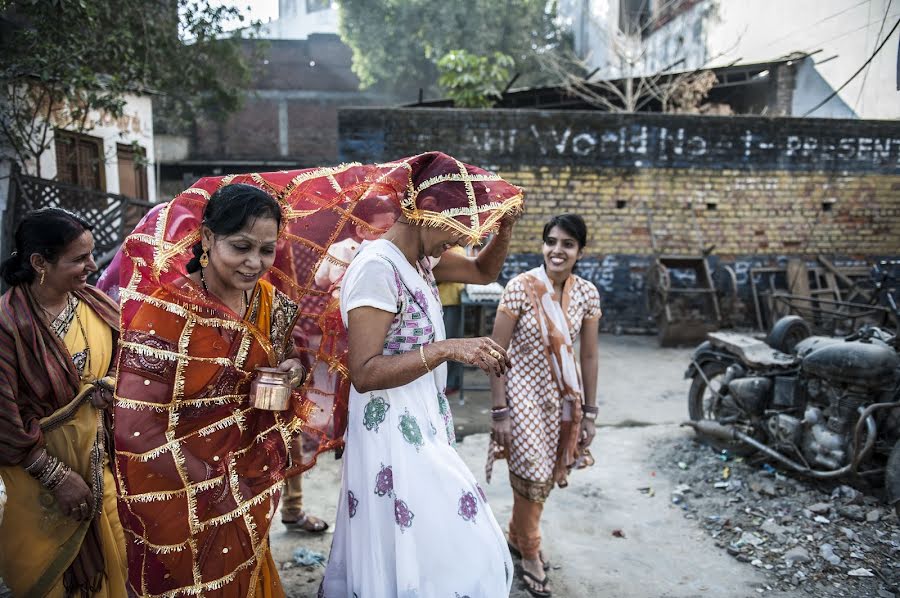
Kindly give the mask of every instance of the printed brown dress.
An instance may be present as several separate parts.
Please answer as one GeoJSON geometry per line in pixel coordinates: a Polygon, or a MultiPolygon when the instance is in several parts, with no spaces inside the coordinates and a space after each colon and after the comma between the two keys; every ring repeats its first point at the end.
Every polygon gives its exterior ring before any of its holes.
{"type": "MultiPolygon", "coordinates": [[[[506,395],[510,411],[512,441],[507,454],[511,484],[515,492],[533,502],[544,502],[553,486],[552,477],[559,441],[562,401],[558,385],[553,380],[547,351],[543,344],[536,310],[540,308],[532,305],[524,284],[523,274],[512,279],[506,286],[498,308],[516,321],[508,352],[512,365],[507,375],[506,395]]],[[[600,318],[601,314],[599,293],[591,282],[574,275],[569,295],[562,300],[572,339],[577,339],[584,319],[600,318]]],[[[502,451],[492,442],[486,469],[487,479],[490,480],[494,458],[502,451]]]]}

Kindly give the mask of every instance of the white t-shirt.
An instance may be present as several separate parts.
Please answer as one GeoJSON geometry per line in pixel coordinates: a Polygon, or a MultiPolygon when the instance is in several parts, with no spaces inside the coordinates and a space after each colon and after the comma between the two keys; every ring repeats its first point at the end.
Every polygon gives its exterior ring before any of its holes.
{"type": "Polygon", "coordinates": [[[372,307],[391,313],[398,313],[399,292],[394,270],[391,266],[380,254],[386,253],[393,259],[406,259],[390,242],[379,240],[366,244],[367,250],[359,252],[344,275],[340,292],[340,308],[344,326],[348,323],[348,312],[359,307],[372,307]],[[391,255],[392,250],[398,255],[391,255]]]}

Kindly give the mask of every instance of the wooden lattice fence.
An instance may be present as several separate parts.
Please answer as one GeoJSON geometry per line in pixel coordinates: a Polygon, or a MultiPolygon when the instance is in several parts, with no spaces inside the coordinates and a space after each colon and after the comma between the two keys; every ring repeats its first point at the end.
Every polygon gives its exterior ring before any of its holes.
{"type": "Polygon", "coordinates": [[[4,260],[13,250],[15,228],[19,220],[29,211],[47,207],[59,207],[64,208],[80,216],[93,226],[93,234],[95,242],[95,259],[101,269],[107,264],[126,237],[153,204],[121,195],[99,191],[26,175],[14,170],[11,177],[10,194],[6,212],[3,217],[4,228],[2,253],[4,260]]]}

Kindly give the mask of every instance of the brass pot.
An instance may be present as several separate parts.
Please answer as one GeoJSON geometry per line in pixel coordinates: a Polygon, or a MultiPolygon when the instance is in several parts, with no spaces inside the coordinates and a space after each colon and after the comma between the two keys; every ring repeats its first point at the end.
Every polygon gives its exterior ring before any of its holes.
{"type": "Polygon", "coordinates": [[[250,404],[253,408],[275,411],[282,411],[288,408],[291,395],[289,380],[291,373],[287,371],[281,371],[275,368],[267,367],[256,367],[257,376],[250,384],[250,404]]]}

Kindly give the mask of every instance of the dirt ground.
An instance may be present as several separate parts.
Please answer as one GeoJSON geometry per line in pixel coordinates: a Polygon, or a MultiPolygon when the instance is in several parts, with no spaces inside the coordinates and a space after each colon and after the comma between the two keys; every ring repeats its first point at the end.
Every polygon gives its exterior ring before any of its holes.
{"type": "MultiPolygon", "coordinates": [[[[599,398],[601,428],[592,448],[597,464],[573,475],[568,489],[555,491],[546,504],[543,522],[544,548],[554,567],[549,573],[555,597],[692,598],[696,597],[739,598],[754,596],[794,596],[773,589],[764,571],[729,556],[695,521],[688,520],[670,498],[677,485],[654,465],[656,447],[690,438],[694,433],[677,425],[686,418],[687,381],[683,378],[691,349],[659,349],[655,337],[601,335],[599,398]]],[[[489,396],[483,392],[467,392],[464,406],[451,401],[460,441],[458,450],[482,483],[497,519],[505,527],[511,513],[512,497],[502,462],[495,467],[494,483],[485,485],[483,471],[487,445],[489,396]]],[[[274,555],[282,567],[282,578],[289,596],[314,596],[324,569],[318,566],[294,566],[292,556],[297,549],[306,549],[327,557],[331,535],[314,536],[286,530],[278,523],[270,534],[274,555]]],[[[304,478],[305,502],[309,511],[333,523],[340,480],[339,462],[326,458],[304,478]]],[[[517,580],[510,595],[516,598],[528,595],[517,580]]],[[[466,383],[484,384],[475,374],[466,383]]]]}

